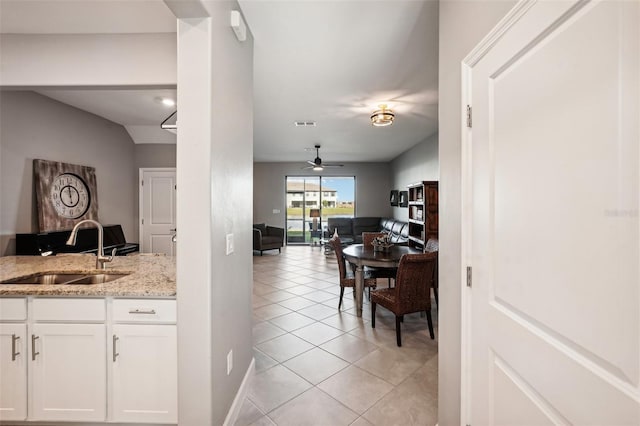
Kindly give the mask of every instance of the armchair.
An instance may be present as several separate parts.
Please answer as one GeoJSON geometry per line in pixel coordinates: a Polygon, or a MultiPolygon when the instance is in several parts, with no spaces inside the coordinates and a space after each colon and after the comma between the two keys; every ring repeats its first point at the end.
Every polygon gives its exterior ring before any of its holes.
{"type": "Polygon", "coordinates": [[[284,229],[278,227],[268,226],[265,224],[253,224],[253,251],[259,251],[262,257],[263,251],[267,250],[278,249],[279,253],[280,253],[284,243],[284,229]]]}

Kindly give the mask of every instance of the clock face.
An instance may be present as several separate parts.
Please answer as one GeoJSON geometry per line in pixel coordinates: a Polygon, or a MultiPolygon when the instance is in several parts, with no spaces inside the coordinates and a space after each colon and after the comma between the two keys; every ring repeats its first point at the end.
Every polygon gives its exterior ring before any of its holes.
{"type": "Polygon", "coordinates": [[[57,176],[51,184],[49,198],[55,210],[60,216],[71,219],[79,218],[87,212],[91,202],[90,193],[87,184],[77,175],[70,173],[64,173],[57,176]]]}

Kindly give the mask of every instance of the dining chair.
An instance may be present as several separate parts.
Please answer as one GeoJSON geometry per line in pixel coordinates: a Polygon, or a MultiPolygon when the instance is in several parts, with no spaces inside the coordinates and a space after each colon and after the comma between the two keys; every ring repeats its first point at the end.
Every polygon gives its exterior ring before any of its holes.
{"type": "MultiPolygon", "coordinates": [[[[379,268],[375,267],[365,266],[365,271],[368,271],[372,277],[377,278],[387,278],[388,282],[388,287],[391,288],[391,279],[395,279],[397,271],[397,268],[379,268]]],[[[377,238],[385,235],[385,232],[363,232],[362,235],[363,246],[364,246],[366,250],[373,250],[372,242],[377,238]]]]}
{"type": "Polygon", "coordinates": [[[429,331],[431,339],[434,339],[434,335],[431,311],[431,288],[433,284],[433,273],[436,263],[437,253],[422,253],[420,254],[405,254],[400,260],[394,288],[380,289],[371,292],[371,314],[372,328],[375,328],[375,320],[376,306],[379,304],[394,313],[396,318],[396,330],[397,346],[401,347],[401,324],[404,315],[416,312],[426,312],[429,331]]]}
{"type": "MultiPolygon", "coordinates": [[[[346,261],[343,254],[342,245],[339,237],[335,236],[329,240],[328,244],[331,246],[335,253],[339,270],[340,296],[338,308],[340,310],[342,303],[345,286],[353,288],[355,293],[355,276],[352,268],[347,268],[346,261]]],[[[376,288],[376,279],[372,277],[368,272],[364,271],[364,286],[369,288],[369,297],[371,297],[371,288],[376,288]]]]}

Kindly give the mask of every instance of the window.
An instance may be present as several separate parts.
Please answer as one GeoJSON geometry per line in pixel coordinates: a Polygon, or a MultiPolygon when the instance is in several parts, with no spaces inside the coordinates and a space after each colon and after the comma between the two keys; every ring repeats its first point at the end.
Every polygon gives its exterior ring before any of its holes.
{"type": "Polygon", "coordinates": [[[286,177],[285,191],[287,209],[286,220],[286,234],[287,244],[307,244],[323,237],[323,231],[329,217],[355,217],[355,177],[328,177],[308,176],[306,177],[286,177]],[[310,209],[320,209],[320,218],[311,218],[310,209]]]}

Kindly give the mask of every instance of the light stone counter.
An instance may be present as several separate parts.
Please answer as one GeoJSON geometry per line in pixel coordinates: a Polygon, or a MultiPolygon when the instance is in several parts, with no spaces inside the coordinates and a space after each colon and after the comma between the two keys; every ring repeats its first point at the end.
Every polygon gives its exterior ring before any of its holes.
{"type": "MultiPolygon", "coordinates": [[[[176,266],[174,257],[161,255],[135,254],[137,255],[115,257],[111,263],[107,263],[107,272],[125,272],[131,274],[105,284],[75,285],[50,285],[0,284],[0,296],[22,296],[27,295],[50,296],[104,296],[127,297],[176,297],[176,266]]],[[[7,280],[40,272],[64,273],[95,273],[100,272],[95,269],[95,255],[79,254],[46,257],[34,256],[14,256],[0,257],[0,282],[7,280]]]]}

